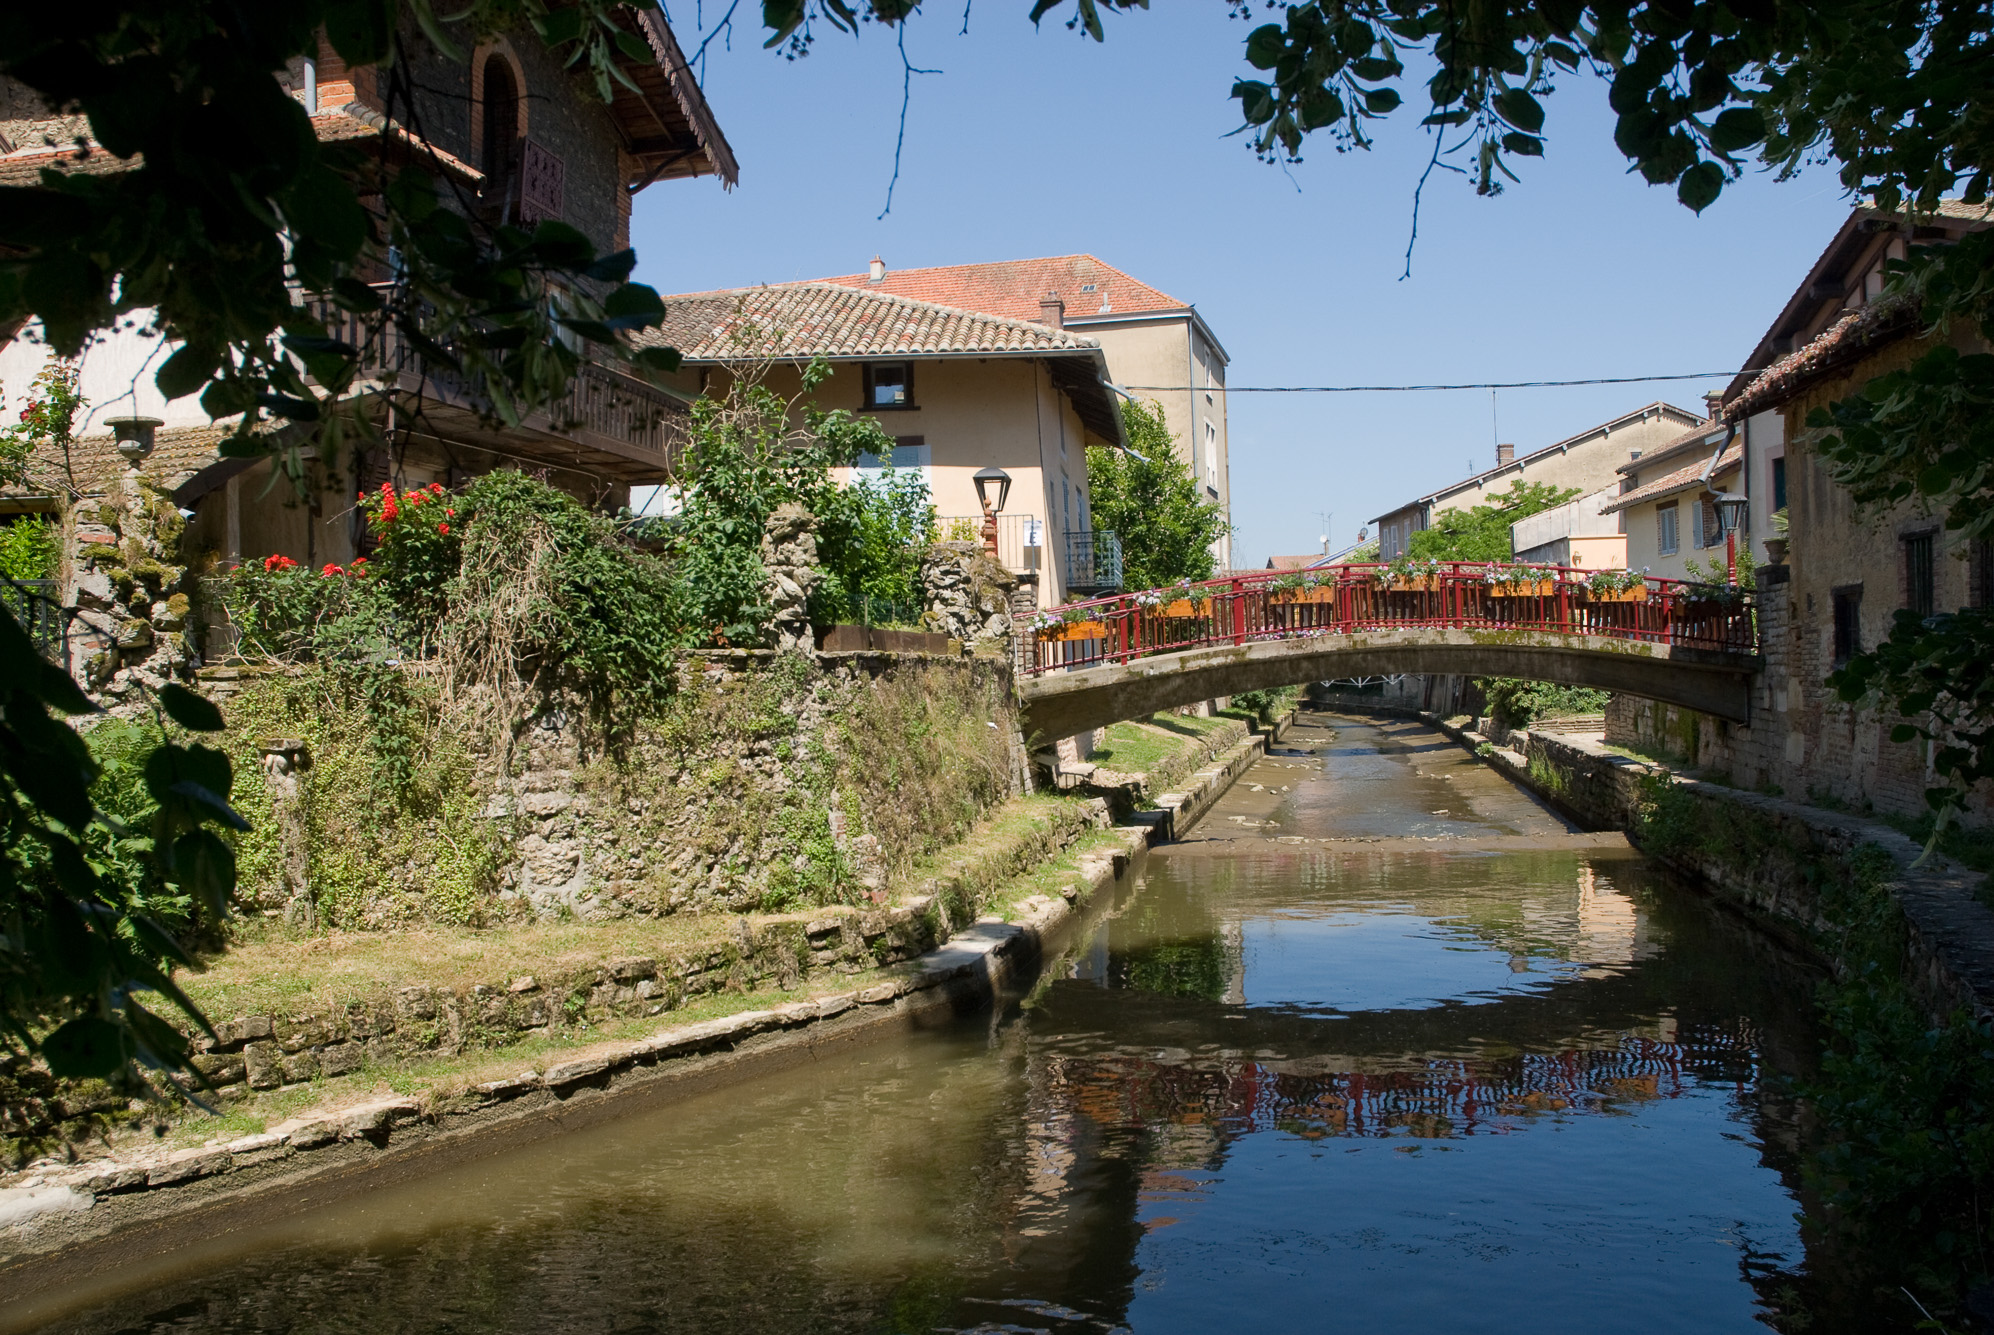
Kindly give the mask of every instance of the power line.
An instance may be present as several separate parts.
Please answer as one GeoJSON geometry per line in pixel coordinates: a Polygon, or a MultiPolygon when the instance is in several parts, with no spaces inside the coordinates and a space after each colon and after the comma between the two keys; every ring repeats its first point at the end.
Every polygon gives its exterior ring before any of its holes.
{"type": "Polygon", "coordinates": [[[1348,393],[1371,392],[1420,392],[1511,389],[1626,384],[1732,377],[1740,372],[1722,370],[1709,372],[1586,379],[1440,384],[1300,386],[1156,386],[1138,385],[1117,387],[1128,391],[1177,392],[1208,390],[1229,393],[1348,393]]]}

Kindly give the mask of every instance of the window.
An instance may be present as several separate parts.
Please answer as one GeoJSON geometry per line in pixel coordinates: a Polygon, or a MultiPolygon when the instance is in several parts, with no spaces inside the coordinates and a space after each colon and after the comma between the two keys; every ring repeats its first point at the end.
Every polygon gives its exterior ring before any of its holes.
{"type": "Polygon", "coordinates": [[[857,470],[878,472],[889,462],[894,470],[927,469],[931,462],[931,453],[922,436],[896,437],[890,461],[883,460],[877,455],[862,452],[858,456],[854,465],[857,470]]]}
{"type": "Polygon", "coordinates": [[[519,104],[519,91],[510,63],[500,54],[494,52],[485,58],[482,79],[482,148],[480,165],[487,179],[485,192],[488,202],[503,203],[510,189],[517,151],[519,104]]]}
{"type": "Polygon", "coordinates": [[[864,366],[863,411],[913,409],[917,407],[912,394],[912,363],[869,363],[864,366]]]}
{"type": "Polygon", "coordinates": [[[1656,515],[1657,529],[1657,551],[1663,555],[1675,554],[1679,548],[1679,533],[1678,526],[1679,512],[1677,503],[1671,502],[1657,507],[1656,515]]]}
{"type": "Polygon", "coordinates": [[[1771,460],[1773,503],[1774,511],[1787,509],[1787,501],[1786,459],[1781,455],[1771,460]]]}
{"type": "Polygon", "coordinates": [[[1833,652],[1834,666],[1841,667],[1861,651],[1859,618],[1862,586],[1854,585],[1833,589],[1832,594],[1833,620],[1833,652]]]}
{"type": "Polygon", "coordinates": [[[1724,537],[1721,522],[1714,499],[1707,497],[1698,499],[1696,510],[1696,545],[1701,548],[1723,545],[1724,537]]]}
{"type": "Polygon", "coordinates": [[[1935,535],[1930,531],[1905,537],[1901,540],[1904,581],[1904,607],[1922,619],[1934,614],[1936,601],[1934,557],[1935,535]]]}

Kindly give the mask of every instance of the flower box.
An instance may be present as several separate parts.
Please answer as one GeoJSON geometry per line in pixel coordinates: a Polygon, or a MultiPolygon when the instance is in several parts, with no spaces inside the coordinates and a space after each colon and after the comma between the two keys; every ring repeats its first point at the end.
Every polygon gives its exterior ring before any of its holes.
{"type": "Polygon", "coordinates": [[[1508,597],[1545,597],[1554,596],[1557,583],[1553,580],[1514,580],[1495,585],[1495,590],[1498,595],[1508,597]]]}
{"type": "Polygon", "coordinates": [[[1336,590],[1333,586],[1310,589],[1294,588],[1274,591],[1271,601],[1276,605],[1313,604],[1333,604],[1336,600],[1336,590]]]}
{"type": "Polygon", "coordinates": [[[1167,618],[1189,618],[1209,614],[1211,603],[1209,598],[1196,600],[1188,599],[1176,599],[1164,605],[1161,613],[1167,618]]]}
{"type": "Polygon", "coordinates": [[[1415,592],[1437,592],[1441,586],[1441,577],[1437,575],[1417,575],[1392,579],[1387,591],[1396,593],[1415,592]]]}
{"type": "Polygon", "coordinates": [[[1646,583],[1621,590],[1592,590],[1589,595],[1593,601],[1604,602],[1646,602],[1650,596],[1646,583]]]}
{"type": "Polygon", "coordinates": [[[1042,640],[1054,642],[1077,642],[1106,638],[1107,630],[1105,622],[1100,620],[1082,620],[1045,628],[1039,633],[1042,640]]]}

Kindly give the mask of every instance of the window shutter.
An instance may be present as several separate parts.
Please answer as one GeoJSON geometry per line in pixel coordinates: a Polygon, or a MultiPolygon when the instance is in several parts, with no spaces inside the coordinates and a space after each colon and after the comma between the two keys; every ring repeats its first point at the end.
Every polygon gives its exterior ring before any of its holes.
{"type": "Polygon", "coordinates": [[[1700,549],[1707,545],[1705,538],[1705,524],[1704,507],[1702,501],[1698,501],[1693,504],[1692,513],[1692,547],[1700,549]]]}
{"type": "Polygon", "coordinates": [[[526,139],[521,160],[520,199],[518,215],[521,222],[527,224],[559,219],[563,210],[564,165],[561,159],[531,139],[526,139]]]}

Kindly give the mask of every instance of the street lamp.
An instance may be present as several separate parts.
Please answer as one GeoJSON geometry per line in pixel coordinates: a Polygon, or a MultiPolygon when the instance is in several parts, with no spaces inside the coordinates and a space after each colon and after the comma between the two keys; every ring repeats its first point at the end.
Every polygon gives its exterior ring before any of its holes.
{"type": "Polygon", "coordinates": [[[1737,582],[1736,565],[1737,543],[1737,533],[1744,520],[1748,501],[1746,496],[1720,492],[1714,494],[1714,505],[1718,515],[1720,525],[1726,537],[1727,555],[1727,583],[1734,586],[1737,582]]]}
{"type": "Polygon", "coordinates": [[[995,517],[1004,507],[1012,481],[1008,473],[995,466],[988,466],[976,472],[972,478],[984,516],[982,539],[987,554],[995,561],[998,554],[998,529],[995,517]],[[994,505],[989,493],[993,484],[997,491],[994,505]]]}

